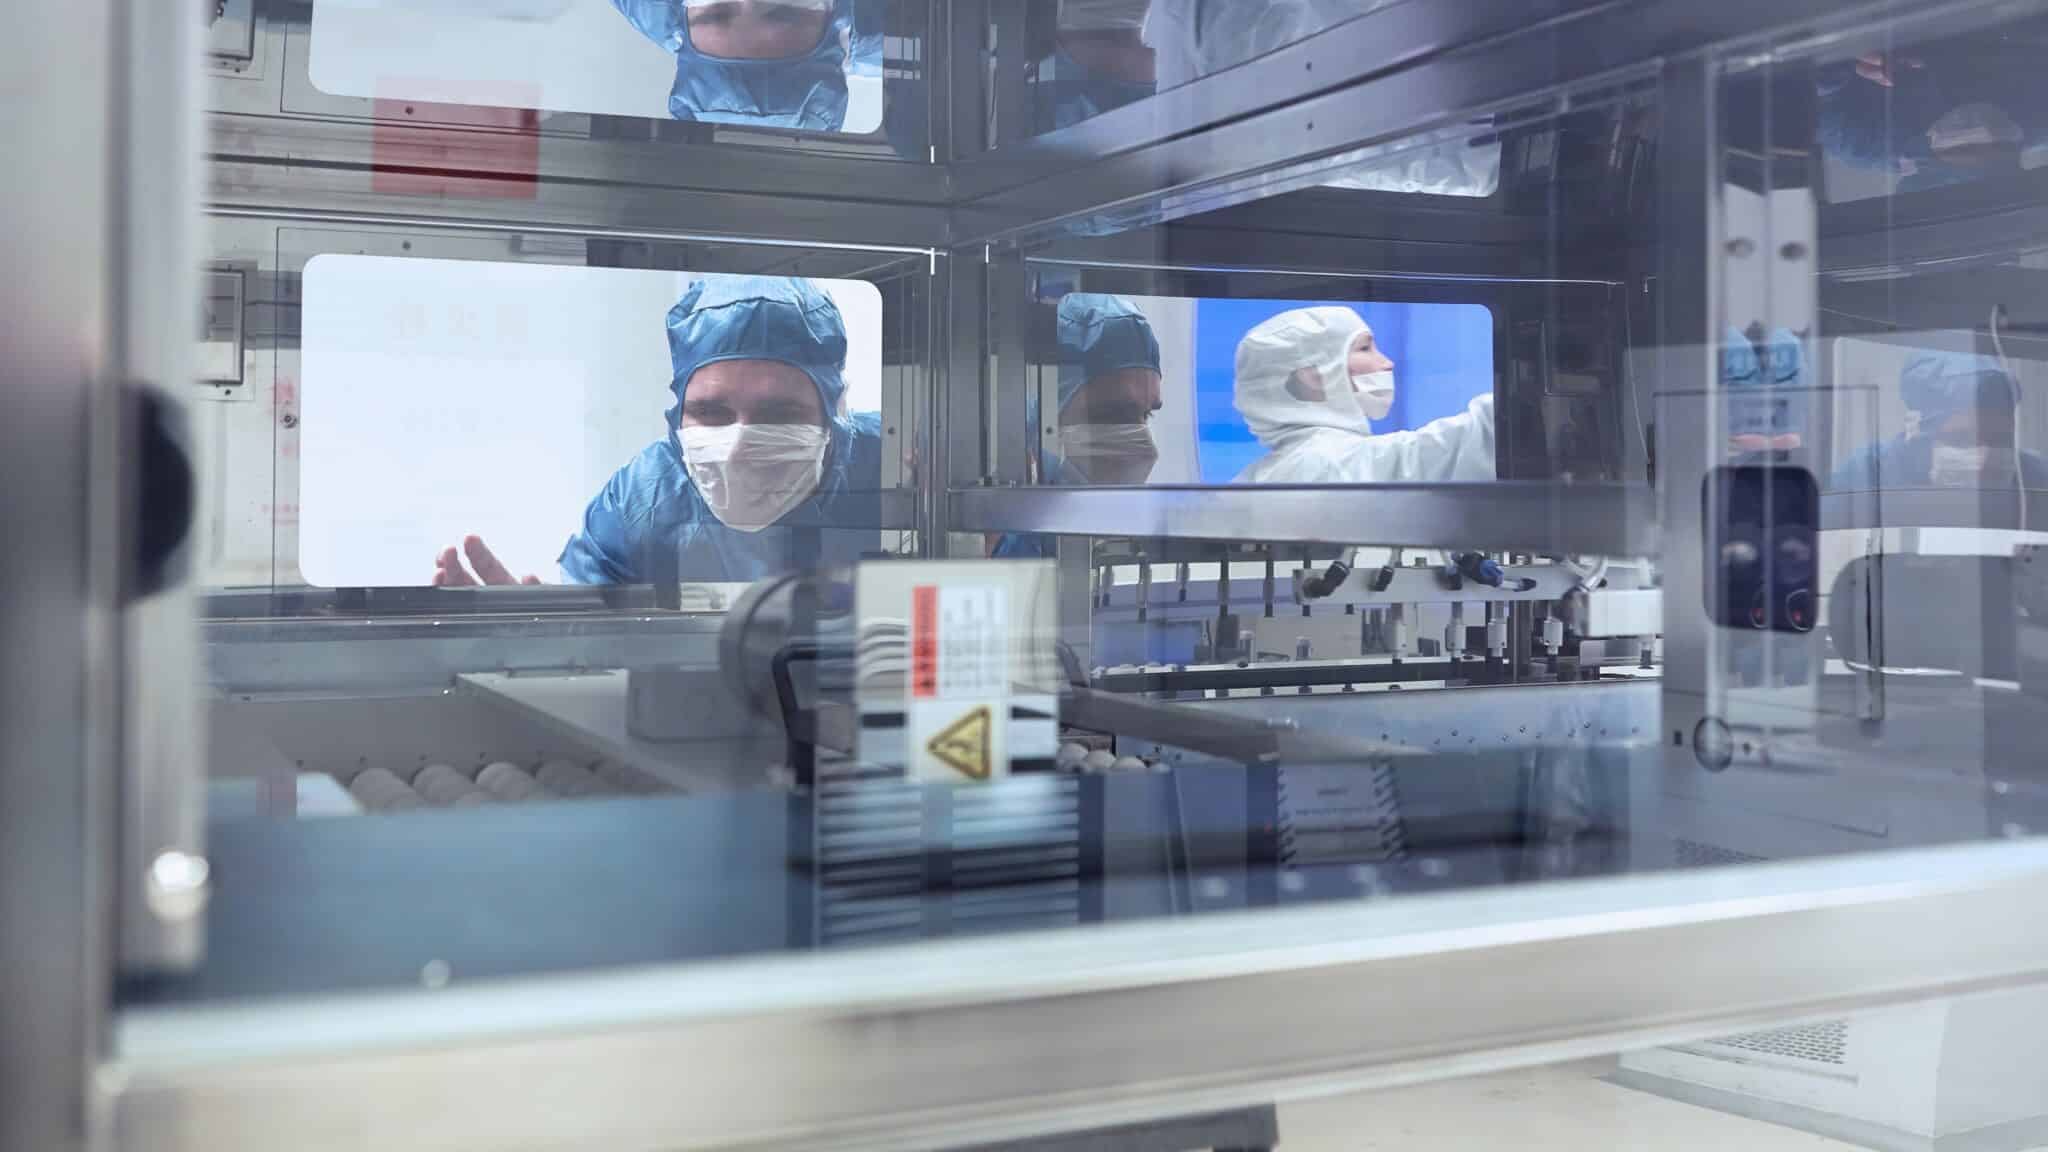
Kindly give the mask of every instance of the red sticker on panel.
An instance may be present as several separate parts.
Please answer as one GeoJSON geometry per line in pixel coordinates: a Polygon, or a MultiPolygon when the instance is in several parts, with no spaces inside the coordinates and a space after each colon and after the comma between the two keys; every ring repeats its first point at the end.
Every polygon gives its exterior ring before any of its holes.
{"type": "MultiPolygon", "coordinates": [[[[371,188],[376,192],[451,198],[496,199],[533,199],[537,197],[539,160],[539,87],[515,84],[489,94],[495,107],[384,97],[373,100],[371,188]]],[[[432,90],[424,81],[405,84],[406,90],[432,90]]]]}
{"type": "Polygon", "coordinates": [[[911,681],[913,698],[932,698],[937,695],[938,679],[938,587],[934,585],[916,585],[912,591],[911,649],[912,663],[911,681]]]}

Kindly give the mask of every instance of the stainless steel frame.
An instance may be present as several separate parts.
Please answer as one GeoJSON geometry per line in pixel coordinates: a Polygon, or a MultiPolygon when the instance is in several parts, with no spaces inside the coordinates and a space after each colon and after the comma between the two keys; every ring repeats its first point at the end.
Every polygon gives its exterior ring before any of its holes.
{"type": "Polygon", "coordinates": [[[2048,845],[2022,843],[1501,890],[1090,930],[344,1000],[129,1013],[119,1027],[120,1060],[106,1071],[118,1148],[223,1151],[290,1144],[313,1152],[374,1145],[443,1150],[581,1144],[637,1148],[938,1148],[1578,1057],[1897,1001],[2039,983],[2048,925],[2031,913],[2048,881],[2048,845]]]}
{"type": "Polygon", "coordinates": [[[1489,484],[1400,484],[1305,487],[983,488],[957,489],[950,494],[954,531],[1068,533],[1086,535],[1304,543],[1379,544],[1434,548],[1469,548],[1638,556],[1656,553],[1650,492],[1629,485],[1553,485],[1504,482],[1489,484]]]}

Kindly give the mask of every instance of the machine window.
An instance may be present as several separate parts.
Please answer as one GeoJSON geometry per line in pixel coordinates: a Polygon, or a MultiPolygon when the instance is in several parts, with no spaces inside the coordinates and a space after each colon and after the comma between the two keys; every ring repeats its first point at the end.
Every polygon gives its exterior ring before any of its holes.
{"type": "Polygon", "coordinates": [[[305,271],[301,375],[295,442],[299,491],[298,566],[306,581],[322,588],[525,583],[648,584],[670,570],[683,581],[748,580],[811,532],[826,555],[850,560],[879,546],[872,516],[845,503],[871,499],[880,486],[882,296],[868,283],[332,254],[314,258],[305,271]]]}
{"type": "Polygon", "coordinates": [[[391,102],[377,114],[427,120],[417,102],[689,121],[742,127],[868,135],[882,127],[882,38],[879,28],[857,26],[854,0],[787,0],[777,3],[646,0],[468,0],[456,4],[423,0],[317,0],[312,9],[310,76],[317,89],[332,95],[391,102]]]}

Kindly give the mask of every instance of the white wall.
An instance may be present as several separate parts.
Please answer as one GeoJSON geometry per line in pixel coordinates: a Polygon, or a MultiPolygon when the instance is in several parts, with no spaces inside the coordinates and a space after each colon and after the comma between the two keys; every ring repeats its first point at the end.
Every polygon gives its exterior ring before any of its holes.
{"type": "MultiPolygon", "coordinates": [[[[309,74],[315,87],[336,96],[492,106],[666,119],[676,57],[643,36],[605,0],[317,0],[313,12],[309,74]]],[[[881,127],[882,109],[880,76],[849,75],[845,133],[867,134],[881,127]]]]}
{"type": "MultiPolygon", "coordinates": [[[[320,586],[396,586],[428,582],[435,553],[471,533],[481,535],[515,572],[553,580],[561,545],[579,527],[585,505],[618,468],[667,432],[663,412],[672,402],[664,316],[695,276],[675,272],[328,254],[313,258],[304,271],[298,449],[299,569],[308,583],[320,586]]],[[[848,328],[848,409],[879,410],[881,298],[871,283],[819,281],[841,309],[848,328]]]]}

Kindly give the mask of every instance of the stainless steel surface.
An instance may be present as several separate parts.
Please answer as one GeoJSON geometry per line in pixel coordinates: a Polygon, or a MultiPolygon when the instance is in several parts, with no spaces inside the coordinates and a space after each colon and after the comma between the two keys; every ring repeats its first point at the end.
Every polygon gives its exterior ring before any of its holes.
{"type": "Polygon", "coordinates": [[[1656,538],[1649,491],[1624,485],[1504,483],[1383,485],[1066,488],[1050,487],[957,489],[950,494],[955,531],[1060,533],[1137,538],[1240,540],[1283,543],[1342,543],[1637,556],[1654,555],[1656,538]]]}
{"type": "MultiPolygon", "coordinates": [[[[122,326],[108,369],[108,381],[142,385],[156,394],[166,435],[189,460],[194,442],[184,419],[196,375],[194,318],[200,314],[199,89],[200,30],[188,11],[145,0],[128,0],[122,22],[115,187],[121,197],[117,227],[122,249],[108,281],[122,326]]],[[[167,559],[165,588],[133,595],[123,608],[121,733],[122,795],[120,962],[130,970],[190,964],[202,948],[199,922],[190,914],[143,898],[161,859],[203,858],[205,735],[198,687],[189,673],[198,663],[193,590],[189,582],[197,525],[188,525],[176,553],[167,559]]],[[[164,495],[146,487],[173,483],[135,467],[145,428],[121,429],[119,466],[94,462],[93,475],[135,488],[118,526],[125,564],[138,565],[145,518],[196,512],[163,509],[164,495]]]]}
{"type": "Polygon", "coordinates": [[[0,361],[7,379],[7,417],[0,421],[0,528],[16,543],[0,560],[0,871],[0,1107],[0,1147],[65,1150],[87,1148],[102,1118],[87,1089],[101,1046],[113,971],[115,787],[119,678],[115,546],[119,524],[87,493],[88,461],[113,468],[97,441],[127,319],[109,275],[120,265],[122,209],[114,138],[125,109],[117,80],[124,6],[105,0],[50,5],[21,0],[0,7],[10,34],[0,41],[0,141],[16,176],[0,188],[0,245],[11,271],[0,285],[0,361]]]}
{"type": "Polygon", "coordinates": [[[1452,895],[1163,924],[897,948],[319,1002],[131,1012],[118,1030],[119,1059],[105,1078],[116,1113],[116,1147],[154,1150],[392,1146],[445,1149],[592,1143],[626,1147],[932,1148],[1287,1099],[1303,1093],[1571,1058],[1626,1046],[1701,1038],[1783,1019],[1927,996],[2036,984],[2048,975],[2048,925],[2029,913],[2048,891],[2048,846],[2029,842],[1452,895]],[[505,1084],[539,1084],[546,1092],[505,1092],[505,1084]]]}
{"type": "MultiPolygon", "coordinates": [[[[1371,63],[1389,54],[1388,41],[1372,41],[1373,19],[1354,20],[1319,36],[1184,87],[1185,100],[1194,100],[1207,85],[1237,92],[1212,114],[1234,116],[1202,131],[1168,118],[1157,134],[1132,131],[1150,116],[1153,101],[1145,101],[1081,124],[1073,133],[1124,131],[1123,141],[1102,158],[1051,179],[1022,183],[1000,149],[958,166],[954,178],[960,201],[953,230],[954,242],[1031,239],[1063,233],[1075,221],[1120,205],[1146,218],[1145,204],[1208,189],[1198,206],[1205,209],[1270,194],[1321,178],[1315,165],[1343,152],[1492,111],[1531,106],[1556,108],[1573,91],[1586,94],[1620,82],[1655,77],[1666,61],[1732,38],[1806,27],[1846,11],[1871,7],[1846,0],[1740,0],[1704,7],[1687,0],[1582,5],[1556,19],[1524,21],[1525,7],[1516,7],[1511,27],[1430,59],[1426,65],[1374,76],[1371,63]],[[1259,92],[1296,90],[1303,56],[1321,59],[1322,41],[1357,38],[1352,63],[1336,66],[1363,81],[1261,111],[1259,92]],[[1241,180],[1249,173],[1275,174],[1260,180],[1241,180]],[[994,175],[985,180],[976,174],[979,164],[994,175]]],[[[1389,9],[1383,20],[1407,22],[1427,7],[1486,12],[1490,5],[1404,5],[1389,9]]],[[[1153,98],[1175,108],[1174,92],[1153,98]]],[[[1194,199],[1167,218],[1195,209],[1194,199]]]]}
{"type": "Polygon", "coordinates": [[[934,541],[952,525],[947,490],[978,484],[984,476],[989,407],[983,380],[990,367],[985,339],[990,304],[986,252],[978,247],[948,251],[943,265],[944,291],[935,295],[943,302],[944,320],[934,354],[941,358],[942,386],[932,400],[933,460],[925,472],[929,479],[926,496],[927,530],[934,541]]]}
{"type": "Polygon", "coordinates": [[[222,161],[211,165],[206,208],[213,213],[264,216],[292,222],[432,226],[464,231],[519,231],[653,240],[738,239],[800,247],[877,249],[896,252],[924,252],[944,246],[944,218],[939,209],[793,197],[769,210],[774,199],[756,193],[688,190],[568,181],[535,184],[533,197],[522,199],[464,197],[457,189],[439,196],[409,196],[375,191],[369,173],[359,169],[222,161]],[[845,235],[863,238],[857,242],[828,239],[845,235]]]}
{"type": "MultiPolygon", "coordinates": [[[[1599,6],[1600,0],[1540,0],[1511,8],[1398,0],[1257,58],[1059,130],[1032,135],[1028,123],[1021,133],[1012,128],[994,151],[956,164],[955,193],[963,199],[974,199],[1061,177],[1062,173],[1138,147],[1213,128],[1264,109],[1299,103],[1306,98],[1415,64],[1457,46],[1535,27],[1574,10],[1599,6]]],[[[1021,78],[1023,62],[1000,47],[1023,41],[1021,17],[1010,39],[998,38],[998,52],[1021,78]]],[[[1025,107],[998,116],[998,124],[1028,117],[1025,107]]],[[[1015,4],[1020,14],[1032,4],[1015,4]]]]}
{"type": "MultiPolygon", "coordinates": [[[[769,189],[822,193],[842,202],[894,203],[944,209],[949,193],[945,169],[928,165],[774,149],[744,148],[670,140],[627,140],[545,133],[535,153],[530,178],[542,182],[575,181],[641,185],[684,191],[757,193],[769,189]]],[[[363,173],[359,187],[369,190],[368,170],[395,155],[431,156],[436,166],[451,173],[503,171],[507,153],[504,134],[412,124],[222,111],[210,115],[208,146],[215,163],[355,168],[363,173]]]]}
{"type": "Polygon", "coordinates": [[[597,670],[680,663],[716,667],[720,613],[666,614],[630,613],[548,616],[481,616],[219,620],[204,624],[208,680],[218,693],[260,695],[312,691],[402,691],[409,687],[449,687],[460,673],[597,670]]]}
{"type": "MultiPolygon", "coordinates": [[[[1454,589],[1444,583],[1437,566],[1397,568],[1385,591],[1372,591],[1371,582],[1377,567],[1361,563],[1337,589],[1323,598],[1306,599],[1293,590],[1299,573],[1323,571],[1325,564],[1302,570],[1283,560],[1276,569],[1274,612],[1296,615],[1301,608],[1341,613],[1348,607],[1413,603],[1457,603],[1558,600],[1575,588],[1580,577],[1564,566],[1552,564],[1508,566],[1509,582],[1533,581],[1532,588],[1489,587],[1469,581],[1454,589]]],[[[1154,613],[1177,614],[1182,610],[1214,616],[1218,608],[1219,581],[1213,578],[1191,579],[1184,587],[1174,581],[1160,579],[1159,566],[1155,565],[1152,583],[1143,589],[1131,565],[1118,564],[1113,587],[1097,599],[1098,607],[1131,616],[1142,605],[1149,617],[1154,613]]],[[[1262,580],[1247,578],[1248,562],[1238,558],[1234,578],[1228,583],[1232,604],[1259,610],[1264,606],[1262,580]]]]}
{"type": "Polygon", "coordinates": [[[1024,260],[1014,250],[997,254],[987,263],[991,308],[990,349],[992,359],[987,383],[989,434],[983,481],[1013,486],[1027,482],[1027,461],[1035,458],[1040,435],[1027,418],[1027,396],[1035,383],[1028,369],[1027,336],[1035,303],[1024,260]]]}

